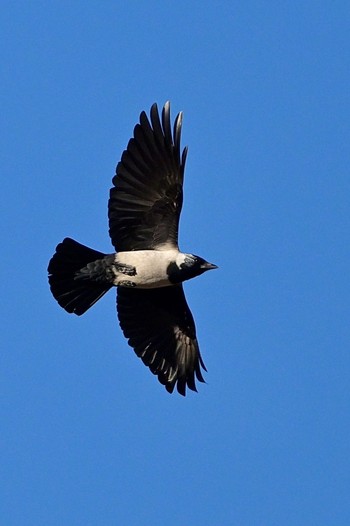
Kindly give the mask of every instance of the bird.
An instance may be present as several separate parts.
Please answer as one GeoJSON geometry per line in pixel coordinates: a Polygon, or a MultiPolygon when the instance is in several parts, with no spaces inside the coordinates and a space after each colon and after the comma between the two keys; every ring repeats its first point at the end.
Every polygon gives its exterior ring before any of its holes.
{"type": "Polygon", "coordinates": [[[182,207],[184,172],[188,148],[181,149],[180,144],[183,115],[182,111],[177,115],[172,129],[169,100],[159,113],[156,102],[150,108],[150,119],[143,110],[131,138],[122,154],[112,181],[108,204],[109,233],[115,253],[107,254],[94,250],[68,237],[57,245],[55,252],[48,265],[48,280],[52,294],[62,308],[79,316],[83,314],[114,286],[117,290],[117,313],[121,330],[136,354],[157,378],[169,393],[173,393],[175,386],[180,395],[186,396],[186,388],[197,392],[196,380],[205,383],[202,371],[207,371],[199,349],[194,319],[186,300],[182,283],[218,266],[198,256],[180,251],[178,244],[179,219],[182,207]]]}

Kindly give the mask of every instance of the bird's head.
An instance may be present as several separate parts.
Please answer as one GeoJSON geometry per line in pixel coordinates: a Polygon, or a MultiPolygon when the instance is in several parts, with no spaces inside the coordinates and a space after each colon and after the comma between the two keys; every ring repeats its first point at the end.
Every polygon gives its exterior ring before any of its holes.
{"type": "Polygon", "coordinates": [[[170,264],[168,270],[169,280],[174,283],[179,283],[195,277],[200,275],[208,270],[219,268],[213,264],[208,262],[202,258],[193,254],[189,254],[179,253],[174,263],[170,264]]]}

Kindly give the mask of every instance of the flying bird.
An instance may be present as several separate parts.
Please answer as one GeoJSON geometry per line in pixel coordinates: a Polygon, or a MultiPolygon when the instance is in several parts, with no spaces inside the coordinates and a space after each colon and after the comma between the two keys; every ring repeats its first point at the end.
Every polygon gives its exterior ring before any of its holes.
{"type": "Polygon", "coordinates": [[[187,148],[181,152],[180,147],[182,112],[177,115],[172,131],[170,116],[170,103],[166,102],[160,115],[156,104],[152,105],[149,119],[144,111],[140,115],[140,119],[116,169],[108,205],[109,233],[116,252],[112,254],[105,254],[87,247],[70,238],[65,238],[58,246],[48,265],[49,283],[54,299],[68,312],[81,316],[113,286],[117,287],[117,310],[120,326],[131,347],[169,392],[173,392],[175,386],[181,395],[186,395],[186,387],[196,392],[196,380],[204,382],[202,371],[206,369],[199,350],[194,320],[185,297],[182,283],[207,271],[218,267],[198,256],[180,252],[178,245],[178,228],[183,199],[183,182],[187,148]]]}

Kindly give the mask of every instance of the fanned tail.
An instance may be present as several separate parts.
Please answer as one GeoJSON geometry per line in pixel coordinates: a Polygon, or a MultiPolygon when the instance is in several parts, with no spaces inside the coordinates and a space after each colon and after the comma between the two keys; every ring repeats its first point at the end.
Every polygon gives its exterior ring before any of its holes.
{"type": "Polygon", "coordinates": [[[56,251],[49,263],[48,269],[50,289],[53,295],[61,307],[63,307],[67,312],[82,315],[93,305],[111,288],[112,284],[108,282],[103,271],[105,267],[104,259],[106,255],[83,245],[70,238],[66,238],[56,247],[56,251]],[[91,270],[86,268],[88,264],[97,261],[96,265],[91,265],[91,270]],[[85,272],[80,272],[83,268],[85,272]]]}

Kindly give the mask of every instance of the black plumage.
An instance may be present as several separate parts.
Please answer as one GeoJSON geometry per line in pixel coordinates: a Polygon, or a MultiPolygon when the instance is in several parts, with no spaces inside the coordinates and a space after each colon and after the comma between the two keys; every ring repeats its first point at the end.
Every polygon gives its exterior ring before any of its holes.
{"type": "Polygon", "coordinates": [[[48,267],[51,291],[60,305],[69,312],[81,315],[113,286],[117,286],[117,309],[120,325],[131,347],[170,393],[176,386],[179,393],[185,396],[186,388],[196,390],[195,380],[204,382],[201,369],[206,370],[199,351],[194,320],[185,298],[182,282],[217,267],[197,256],[181,253],[178,248],[178,228],[183,199],[183,182],[187,148],[180,152],[182,112],[176,117],[172,132],[170,117],[170,103],[165,103],[160,119],[156,103],[152,106],[149,120],[143,111],[140,116],[140,123],[134,127],[134,136],[130,140],[118,163],[108,204],[109,232],[116,254],[107,255],[84,246],[68,238],[58,245],[48,267]]]}
{"type": "Polygon", "coordinates": [[[183,198],[182,190],[187,148],[180,154],[180,145],[182,116],[180,112],[175,120],[173,138],[171,133],[170,114],[170,104],[166,103],[163,109],[161,124],[156,103],[151,108],[151,124],[143,111],[140,116],[140,123],[134,127],[134,138],[130,139],[127,148],[123,153],[112,182],[115,186],[111,189],[108,208],[109,218],[109,231],[112,242],[117,252],[133,250],[153,250],[165,244],[178,247],[178,228],[183,198]]]}
{"type": "Polygon", "coordinates": [[[195,375],[200,382],[204,381],[201,371],[201,367],[206,370],[199,351],[194,321],[185,298],[182,285],[145,290],[119,287],[117,295],[117,309],[121,327],[130,345],[142,360],[158,378],[168,391],[172,392],[176,383],[179,394],[185,395],[186,384],[191,390],[196,390],[195,383],[195,375]]]}

